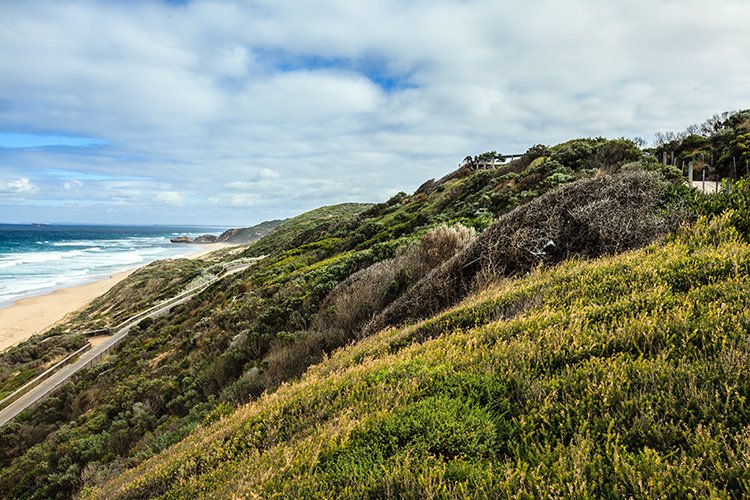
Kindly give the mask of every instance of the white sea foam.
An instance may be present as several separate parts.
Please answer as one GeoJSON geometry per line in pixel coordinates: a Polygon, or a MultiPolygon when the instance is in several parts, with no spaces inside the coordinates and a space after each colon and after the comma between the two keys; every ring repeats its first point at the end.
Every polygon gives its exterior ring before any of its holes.
{"type": "Polygon", "coordinates": [[[56,242],[52,243],[52,246],[57,247],[71,247],[90,246],[94,246],[99,244],[101,242],[97,242],[90,240],[73,240],[75,241],[60,242],[56,242]]]}
{"type": "Polygon", "coordinates": [[[35,251],[12,253],[0,253],[0,307],[9,305],[21,298],[47,293],[56,289],[83,284],[110,275],[147,264],[159,259],[180,257],[191,253],[196,249],[183,245],[172,245],[166,237],[135,237],[129,238],[95,240],[91,239],[56,242],[51,244],[44,242],[36,242],[41,248],[48,247],[50,251],[35,251]]]}

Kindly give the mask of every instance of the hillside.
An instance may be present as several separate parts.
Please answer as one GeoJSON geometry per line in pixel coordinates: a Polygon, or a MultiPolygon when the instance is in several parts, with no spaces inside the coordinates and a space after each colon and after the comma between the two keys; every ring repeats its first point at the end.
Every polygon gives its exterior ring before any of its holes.
{"type": "Polygon", "coordinates": [[[750,244],[725,216],[700,220],[666,242],[615,256],[588,261],[575,259],[519,279],[500,282],[434,318],[403,328],[386,330],[338,352],[310,371],[299,381],[204,426],[181,443],[106,484],[86,491],[84,497],[143,498],[161,495],[171,498],[225,498],[247,496],[298,498],[366,497],[372,498],[499,497],[515,496],[554,497],[741,497],[750,494],[748,415],[745,402],[749,392],[750,244]]]}
{"type": "Polygon", "coordinates": [[[274,220],[270,221],[265,221],[250,227],[228,229],[219,235],[205,234],[192,238],[185,236],[179,236],[171,239],[171,243],[191,244],[226,243],[237,245],[242,245],[252,243],[257,241],[274,230],[284,221],[282,220],[274,220]]]}
{"type": "Polygon", "coordinates": [[[217,237],[217,242],[223,242],[240,245],[256,242],[277,228],[284,220],[280,220],[265,221],[253,226],[245,228],[237,228],[228,230],[217,237]]]}
{"type": "MultiPolygon", "coordinates": [[[[300,402],[258,425],[259,449],[238,430],[236,446],[226,449],[242,460],[260,457],[268,447],[293,456],[296,441],[316,438],[294,419],[320,417],[333,427],[377,420],[388,407],[378,394],[405,384],[418,392],[383,425],[397,429],[403,419],[407,436],[386,434],[392,454],[382,452],[384,462],[373,462],[373,474],[422,431],[428,405],[409,407],[419,393],[419,379],[411,379],[409,339],[397,341],[386,353],[359,358],[356,350],[454,319],[442,309],[461,303],[462,329],[479,334],[502,317],[475,315],[469,306],[498,287],[523,287],[528,279],[550,279],[571,266],[599,265],[578,260],[616,253],[658,241],[696,213],[721,214],[727,206],[706,204],[673,182],[679,173],[644,153],[631,140],[577,139],[552,147],[534,146],[520,159],[494,169],[476,169],[468,164],[438,180],[427,181],[412,195],[401,193],[378,205],[346,204],[318,209],[285,221],[263,238],[236,253],[221,252],[203,264],[171,264],[179,273],[157,264],[147,271],[162,283],[137,273],[77,319],[77,324],[112,322],[113,302],[132,311],[217,272],[222,264],[239,258],[264,257],[247,270],[213,285],[168,316],[142,322],[115,353],[75,377],[74,381],[0,431],[0,496],[63,499],[144,464],[145,491],[160,491],[171,483],[152,468],[151,458],[190,483],[209,485],[201,476],[224,451],[209,452],[186,464],[173,446],[197,432],[196,440],[230,421],[252,433],[241,421],[264,408],[276,407],[291,393],[300,402]],[[337,372],[331,363],[348,356],[363,364],[341,380],[342,400],[321,388],[326,382],[314,373],[337,372]],[[360,376],[370,359],[379,366],[402,359],[407,371],[360,376]],[[445,284],[457,293],[449,300],[414,310],[414,297],[440,297],[445,284]],[[372,399],[350,400],[362,396],[357,387],[373,388],[372,399]],[[319,363],[301,382],[294,382],[310,367],[319,363]],[[403,324],[433,317],[416,327],[403,324]],[[315,398],[330,398],[333,410],[315,398]],[[342,388],[351,381],[352,394],[342,388]],[[559,262],[561,267],[541,270],[559,262]]],[[[30,343],[4,353],[0,359],[6,385],[45,354],[30,343]]],[[[74,350],[81,339],[64,337],[65,326],[44,336],[44,342],[55,342],[57,356],[74,350]]],[[[479,457],[499,457],[493,443],[503,440],[501,433],[478,454],[466,454],[479,469],[493,472],[479,457]]],[[[446,461],[425,457],[425,481],[465,454],[462,450],[446,461]]],[[[469,404],[448,408],[436,418],[449,422],[450,413],[476,415],[481,428],[483,413],[469,404]]],[[[355,462],[333,462],[331,473],[360,472],[355,462]]],[[[458,469],[445,472],[460,479],[466,464],[457,462],[458,469]]],[[[439,435],[462,435],[461,427],[450,427],[439,435]]],[[[483,392],[481,375],[468,391],[483,392]]],[[[369,426],[363,423],[358,435],[367,442],[369,426]]],[[[470,366],[466,358],[454,367],[457,372],[470,366]]],[[[346,485],[336,481],[331,488],[346,492],[346,485]]],[[[424,361],[441,366],[451,358],[424,361]]],[[[393,471],[407,473],[408,460],[393,471]]],[[[245,466],[226,457],[227,467],[245,466]]],[[[369,444],[355,453],[368,456],[369,444]]],[[[500,386],[515,383],[500,377],[500,386]]],[[[490,365],[477,365],[480,375],[490,365]]]]}

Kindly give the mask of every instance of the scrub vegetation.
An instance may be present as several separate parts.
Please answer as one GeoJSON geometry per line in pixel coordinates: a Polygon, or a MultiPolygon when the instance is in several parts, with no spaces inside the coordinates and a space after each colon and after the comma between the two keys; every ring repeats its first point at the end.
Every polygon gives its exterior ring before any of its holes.
{"type": "MultiPolygon", "coordinates": [[[[746,496],[749,488],[750,418],[744,408],[748,392],[750,229],[750,184],[740,180],[731,192],[704,198],[685,186],[678,171],[626,139],[577,139],[553,147],[533,146],[519,161],[484,169],[471,161],[442,179],[426,181],[413,195],[401,193],[377,205],[349,204],[324,207],[289,220],[246,249],[204,262],[153,265],[154,283],[136,273],[75,321],[112,322],[112,301],[133,313],[201,278],[225,259],[261,257],[251,268],[216,283],[166,317],[143,321],[114,352],[0,431],[0,494],[13,498],[117,497],[333,497],[674,496],[746,496]]],[[[3,352],[0,364],[30,345],[3,352]]],[[[63,338],[64,329],[46,336],[63,338]]]]}
{"type": "Polygon", "coordinates": [[[496,498],[505,496],[672,497],[747,496],[750,492],[748,415],[745,402],[750,390],[749,353],[750,244],[726,216],[700,220],[665,242],[616,256],[587,261],[578,259],[497,284],[430,319],[408,327],[385,330],[335,354],[307,372],[302,379],[199,429],[189,439],[84,496],[139,498],[161,495],[172,498],[252,496],[301,498],[360,497],[434,498],[443,496],[496,498]]]}

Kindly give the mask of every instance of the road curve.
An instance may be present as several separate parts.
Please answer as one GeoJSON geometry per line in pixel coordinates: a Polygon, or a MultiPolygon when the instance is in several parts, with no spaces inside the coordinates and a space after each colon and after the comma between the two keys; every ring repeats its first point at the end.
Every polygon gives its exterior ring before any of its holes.
{"type": "Polygon", "coordinates": [[[228,266],[225,274],[176,297],[168,300],[120,324],[114,334],[97,346],[82,354],[75,362],[65,366],[18,398],[0,411],[0,427],[10,421],[23,411],[37,403],[67,382],[74,374],[96,362],[103,354],[123,340],[128,334],[132,328],[145,318],[155,318],[167,314],[172,308],[189,300],[212,284],[227,276],[240,272],[249,267],[252,263],[228,266]]]}

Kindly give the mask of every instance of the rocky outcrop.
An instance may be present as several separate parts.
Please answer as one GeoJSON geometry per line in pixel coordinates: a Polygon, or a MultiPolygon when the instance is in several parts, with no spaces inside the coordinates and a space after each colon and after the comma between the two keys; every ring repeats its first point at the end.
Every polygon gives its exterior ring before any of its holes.
{"type": "Polygon", "coordinates": [[[207,244],[219,242],[219,236],[207,234],[192,238],[185,236],[176,237],[169,240],[173,243],[186,244],[207,244]]]}

